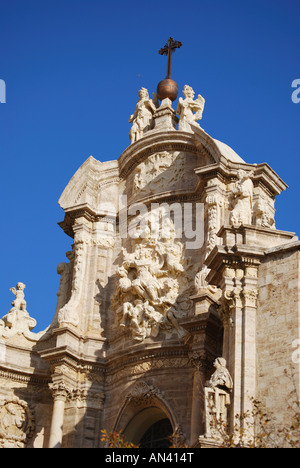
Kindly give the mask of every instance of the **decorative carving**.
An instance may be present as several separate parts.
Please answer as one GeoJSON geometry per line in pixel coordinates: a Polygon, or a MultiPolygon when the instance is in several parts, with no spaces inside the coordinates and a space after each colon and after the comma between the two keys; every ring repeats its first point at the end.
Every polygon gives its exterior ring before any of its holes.
{"type": "Polygon", "coordinates": [[[149,98],[148,90],[142,87],[139,92],[139,97],[134,114],[131,115],[129,119],[129,123],[133,123],[129,134],[131,142],[131,144],[143,137],[144,133],[152,128],[153,124],[153,115],[155,111],[158,106],[157,96],[153,92],[154,98],[152,99],[149,98]]]}
{"type": "Polygon", "coordinates": [[[130,402],[134,402],[137,404],[149,404],[153,398],[160,397],[161,397],[161,393],[160,390],[153,386],[143,381],[139,382],[138,381],[126,396],[126,400],[130,402]]]}
{"type": "Polygon", "coordinates": [[[218,221],[218,207],[221,203],[217,196],[213,195],[208,195],[206,199],[207,211],[207,224],[208,222],[207,231],[207,237],[206,258],[217,244],[217,239],[218,239],[217,235],[219,219],[218,221]]]}
{"type": "Polygon", "coordinates": [[[166,232],[160,232],[156,238],[150,236],[150,230],[147,225],[144,232],[134,241],[132,254],[123,248],[124,261],[117,271],[119,279],[115,294],[112,301],[112,305],[116,312],[121,326],[130,328],[134,340],[141,341],[150,336],[157,337],[161,329],[171,333],[175,330],[180,338],[185,336],[186,332],[178,323],[178,318],[185,316],[194,305],[189,297],[190,279],[188,275],[189,266],[184,258],[183,244],[175,238],[174,224],[170,221],[169,238],[166,232]]]}
{"type": "Polygon", "coordinates": [[[206,373],[211,367],[211,363],[214,358],[213,354],[208,351],[203,349],[204,350],[195,350],[190,353],[189,354],[189,360],[194,367],[199,371],[201,370],[202,371],[206,373]]]}
{"type": "Polygon", "coordinates": [[[54,400],[61,400],[65,401],[66,399],[71,397],[72,393],[72,388],[67,385],[63,382],[52,382],[48,384],[53,396],[54,400]]]}
{"type": "Polygon", "coordinates": [[[14,287],[10,289],[16,297],[12,303],[12,307],[7,315],[4,316],[0,321],[0,337],[9,338],[17,334],[19,335],[23,335],[30,340],[36,341],[40,337],[43,332],[37,334],[30,332],[36,325],[36,320],[30,317],[29,313],[25,310],[27,305],[25,299],[24,290],[26,286],[23,282],[18,282],[15,289],[14,287]]]}
{"type": "Polygon", "coordinates": [[[185,158],[184,154],[179,153],[170,153],[166,151],[156,153],[148,157],[147,160],[141,163],[136,170],[133,182],[133,192],[144,192],[148,194],[154,193],[159,189],[169,187],[182,178],[185,162],[185,158]]]}
{"type": "Polygon", "coordinates": [[[234,186],[232,190],[232,205],[233,207],[230,216],[230,221],[234,227],[237,227],[244,224],[252,224],[252,211],[253,189],[253,183],[251,179],[253,175],[253,171],[249,172],[242,170],[238,170],[237,175],[238,179],[234,186]]]}
{"type": "Polygon", "coordinates": [[[198,99],[194,100],[194,90],[189,86],[185,84],[183,91],[184,99],[180,97],[179,100],[176,112],[180,117],[179,126],[179,131],[193,132],[192,128],[190,124],[195,124],[199,126],[196,122],[202,119],[202,115],[205,103],[205,99],[200,95],[198,95],[198,99]],[[195,112],[195,114],[192,113],[195,112]]]}
{"type": "Polygon", "coordinates": [[[227,421],[227,409],[230,404],[230,396],[233,386],[232,379],[226,366],[226,360],[219,356],[214,362],[215,371],[208,382],[206,383],[205,390],[205,430],[206,428],[205,437],[219,438],[219,433],[218,428],[219,424],[226,425],[227,421]]]}
{"type": "Polygon", "coordinates": [[[197,292],[199,292],[203,290],[207,290],[213,294],[217,293],[219,289],[217,286],[211,285],[206,281],[206,278],[210,270],[206,265],[203,265],[202,269],[196,274],[195,279],[195,288],[197,292]]]}
{"type": "Polygon", "coordinates": [[[83,286],[83,281],[86,261],[87,249],[87,242],[84,238],[79,236],[76,240],[74,244],[74,263],[73,272],[72,291],[70,300],[59,310],[58,315],[58,321],[60,325],[63,323],[70,323],[75,326],[78,326],[79,322],[79,317],[78,308],[81,295],[81,291],[83,286]]]}
{"type": "Polygon", "coordinates": [[[229,289],[223,291],[223,295],[221,301],[221,307],[219,310],[219,314],[221,319],[225,325],[234,326],[233,318],[233,314],[236,307],[243,308],[242,297],[242,292],[243,292],[242,288],[235,287],[237,288],[229,289]]]}
{"type": "Polygon", "coordinates": [[[244,288],[243,291],[244,303],[245,307],[249,307],[256,308],[257,306],[258,289],[252,289],[244,288]]]}
{"type": "Polygon", "coordinates": [[[15,398],[17,399],[6,400],[0,402],[0,448],[25,448],[27,441],[32,435],[35,428],[35,421],[33,413],[26,402],[15,398]]]}
{"type": "Polygon", "coordinates": [[[270,206],[270,205],[265,199],[261,198],[255,203],[254,210],[254,214],[256,225],[260,227],[263,227],[275,229],[274,208],[270,206]]]}

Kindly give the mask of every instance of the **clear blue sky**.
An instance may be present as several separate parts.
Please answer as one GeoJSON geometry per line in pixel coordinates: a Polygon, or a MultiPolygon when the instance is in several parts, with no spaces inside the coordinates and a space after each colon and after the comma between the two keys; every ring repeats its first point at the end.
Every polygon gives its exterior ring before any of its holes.
{"type": "Polygon", "coordinates": [[[116,159],[130,143],[128,118],[135,108],[138,90],[144,85],[151,95],[160,80],[165,77],[166,59],[158,54],[170,35],[184,44],[174,56],[172,74],[181,91],[186,83],[207,99],[201,125],[211,136],[228,144],[249,163],[267,162],[290,187],[276,201],[276,224],[278,229],[300,232],[299,213],[300,184],[299,179],[300,105],[292,102],[292,81],[300,78],[299,52],[300,48],[300,0],[227,0],[205,1],[198,0],[163,2],[80,0],[0,0],[1,25],[0,78],[6,82],[6,104],[0,104],[0,167],[2,202],[1,207],[0,244],[1,267],[0,278],[0,317],[8,312],[13,296],[8,289],[20,281],[26,284],[26,298],[30,315],[39,321],[35,331],[43,330],[51,321],[55,310],[59,280],[56,270],[58,263],[66,261],[65,252],[71,248],[72,240],[56,225],[65,216],[57,202],[66,185],[75,172],[90,155],[102,161],[116,159]]]}

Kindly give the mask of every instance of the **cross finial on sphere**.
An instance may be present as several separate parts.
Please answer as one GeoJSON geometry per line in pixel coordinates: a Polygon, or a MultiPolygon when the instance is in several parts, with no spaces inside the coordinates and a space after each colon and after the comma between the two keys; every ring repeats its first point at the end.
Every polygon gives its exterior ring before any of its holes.
{"type": "Polygon", "coordinates": [[[164,47],[159,50],[159,55],[167,55],[168,60],[167,61],[167,73],[166,78],[159,83],[157,89],[157,95],[160,100],[167,98],[171,99],[172,102],[177,98],[178,92],[178,88],[177,84],[171,77],[172,52],[175,52],[176,48],[180,48],[182,46],[182,42],[176,41],[171,37],[170,37],[164,47]]]}
{"type": "Polygon", "coordinates": [[[159,50],[159,54],[162,55],[167,55],[168,59],[167,66],[167,73],[166,78],[171,78],[171,67],[172,57],[172,53],[175,52],[176,48],[180,48],[182,46],[182,42],[176,41],[171,37],[170,37],[164,47],[159,50]]]}

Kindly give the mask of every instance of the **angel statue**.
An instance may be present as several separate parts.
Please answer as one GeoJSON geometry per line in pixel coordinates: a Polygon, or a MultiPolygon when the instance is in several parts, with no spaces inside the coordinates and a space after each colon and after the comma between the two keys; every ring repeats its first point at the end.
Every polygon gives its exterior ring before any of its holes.
{"type": "Polygon", "coordinates": [[[25,296],[24,294],[25,284],[21,282],[18,282],[15,289],[15,287],[10,288],[10,290],[16,297],[14,301],[10,304],[13,306],[13,309],[26,311],[26,306],[27,306],[26,302],[24,298],[25,296]]]}
{"type": "Polygon", "coordinates": [[[205,99],[200,95],[198,95],[198,99],[194,100],[194,91],[189,85],[185,85],[183,91],[184,99],[180,97],[179,100],[176,112],[180,117],[179,126],[179,130],[182,131],[193,132],[192,128],[189,123],[192,123],[198,125],[197,121],[202,119],[203,109],[204,109],[205,99]]]}
{"type": "Polygon", "coordinates": [[[149,98],[148,90],[144,88],[141,88],[138,94],[140,99],[137,102],[135,112],[130,116],[129,121],[132,125],[129,135],[132,143],[142,138],[144,132],[148,131],[152,128],[153,120],[153,115],[156,110],[158,101],[157,100],[155,93],[153,93],[153,99],[149,98]]]}

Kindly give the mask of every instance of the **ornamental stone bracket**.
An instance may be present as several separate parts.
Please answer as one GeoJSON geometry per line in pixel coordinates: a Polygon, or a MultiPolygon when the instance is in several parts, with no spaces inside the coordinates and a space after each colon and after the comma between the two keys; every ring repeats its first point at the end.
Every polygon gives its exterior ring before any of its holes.
{"type": "Polygon", "coordinates": [[[133,387],[127,394],[125,398],[128,402],[133,402],[139,405],[147,405],[152,402],[154,398],[164,398],[160,390],[154,386],[149,384],[145,381],[141,381],[136,383],[133,387]]]}

